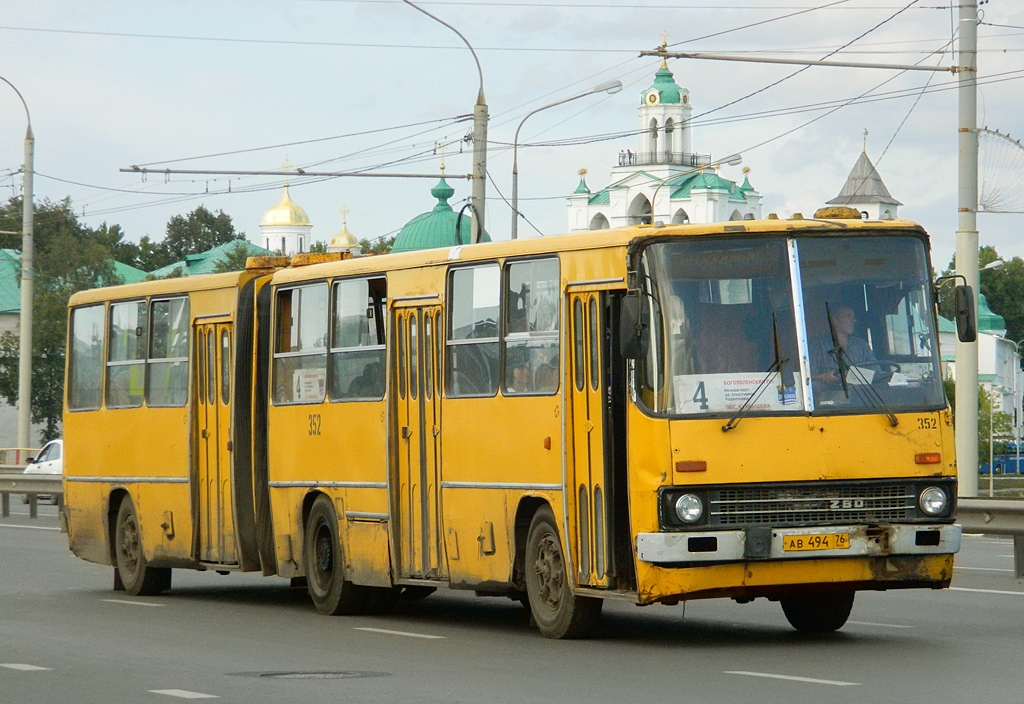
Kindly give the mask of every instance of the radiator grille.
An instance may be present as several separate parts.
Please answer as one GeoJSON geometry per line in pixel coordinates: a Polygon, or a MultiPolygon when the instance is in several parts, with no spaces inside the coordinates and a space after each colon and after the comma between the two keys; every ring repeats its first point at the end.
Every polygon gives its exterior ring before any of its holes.
{"type": "Polygon", "coordinates": [[[913,486],[907,483],[877,484],[816,484],[807,485],[744,486],[723,488],[712,491],[709,497],[709,525],[717,526],[771,525],[781,527],[789,525],[814,524],[818,525],[902,521],[912,521],[916,515],[916,493],[913,486]]]}

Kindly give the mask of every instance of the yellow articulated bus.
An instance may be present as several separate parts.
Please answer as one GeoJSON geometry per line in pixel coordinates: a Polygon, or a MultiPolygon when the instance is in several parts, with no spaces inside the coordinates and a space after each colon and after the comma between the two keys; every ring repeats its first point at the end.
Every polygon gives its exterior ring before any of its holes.
{"type": "Polygon", "coordinates": [[[72,551],[85,559],[115,566],[115,585],[138,595],[169,590],[172,568],[253,571],[306,581],[314,606],[325,614],[377,612],[445,586],[523,600],[546,637],[582,637],[594,626],[605,598],[647,604],[713,597],[777,599],[791,625],[803,631],[835,631],[848,619],[856,590],[948,587],[959,542],[952,423],[943,393],[927,235],[912,222],[819,219],[634,227],[572,235],[314,263],[253,261],[248,271],[108,288],[78,294],[71,300],[65,424],[66,517],[72,551]]]}

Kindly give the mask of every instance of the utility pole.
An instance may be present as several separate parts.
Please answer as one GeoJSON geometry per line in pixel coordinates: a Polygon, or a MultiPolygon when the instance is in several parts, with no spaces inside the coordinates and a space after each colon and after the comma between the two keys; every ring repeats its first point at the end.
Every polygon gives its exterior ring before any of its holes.
{"type": "MultiPolygon", "coordinates": [[[[956,271],[973,290],[976,318],[980,279],[978,263],[979,234],[977,229],[978,179],[977,85],[976,49],[977,45],[977,9],[975,0],[959,0],[959,36],[960,46],[958,67],[959,124],[958,133],[958,226],[956,238],[956,271]]],[[[955,427],[959,496],[976,498],[978,491],[978,341],[967,343],[958,340],[956,344],[956,363],[955,395],[957,414],[955,427]]]]}
{"type": "Polygon", "coordinates": [[[27,449],[30,445],[33,327],[33,252],[34,210],[33,187],[34,163],[34,138],[28,106],[20,92],[9,80],[0,76],[0,80],[10,86],[18,96],[26,112],[27,126],[24,146],[22,244],[20,293],[19,385],[18,404],[18,448],[27,449]]]}

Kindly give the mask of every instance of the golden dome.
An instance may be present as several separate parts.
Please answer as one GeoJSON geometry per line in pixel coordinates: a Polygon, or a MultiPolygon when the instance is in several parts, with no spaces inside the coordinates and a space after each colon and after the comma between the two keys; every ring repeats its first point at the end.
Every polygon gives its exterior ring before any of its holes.
{"type": "Polygon", "coordinates": [[[342,228],[334,237],[328,246],[329,249],[345,249],[353,247],[358,247],[359,243],[355,236],[350,233],[347,229],[347,226],[343,224],[342,228]]]}
{"type": "Polygon", "coordinates": [[[303,208],[292,201],[288,191],[288,184],[284,184],[284,196],[276,205],[266,212],[261,225],[265,226],[284,225],[310,225],[309,217],[303,208]]]}

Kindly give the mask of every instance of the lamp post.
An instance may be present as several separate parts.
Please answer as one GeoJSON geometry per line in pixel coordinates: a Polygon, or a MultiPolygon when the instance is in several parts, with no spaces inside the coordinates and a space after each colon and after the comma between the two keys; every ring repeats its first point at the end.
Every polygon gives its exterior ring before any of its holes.
{"type": "Polygon", "coordinates": [[[473,189],[470,201],[473,212],[475,226],[472,228],[471,243],[478,243],[484,231],[484,222],[486,183],[487,126],[488,116],[484,93],[482,69],[478,58],[473,48],[468,41],[457,29],[408,0],[403,0],[405,3],[451,30],[464,42],[471,53],[476,65],[479,77],[479,88],[473,115],[473,167],[472,171],[473,189]]]}
{"type": "Polygon", "coordinates": [[[613,94],[622,90],[622,83],[618,79],[602,83],[585,92],[573,96],[538,108],[528,113],[520,122],[515,133],[513,149],[512,194],[512,207],[513,211],[512,218],[511,239],[517,239],[517,227],[519,215],[518,204],[518,171],[517,160],[518,138],[520,130],[527,119],[538,112],[594,94],[603,93],[613,94]]]}
{"type": "Polygon", "coordinates": [[[33,336],[33,264],[34,247],[33,242],[34,214],[33,187],[34,163],[34,140],[29,109],[19,90],[5,78],[0,77],[2,81],[13,89],[21,101],[26,113],[27,123],[24,150],[22,243],[20,301],[19,380],[18,407],[18,448],[28,448],[30,444],[32,348],[33,336]]]}

